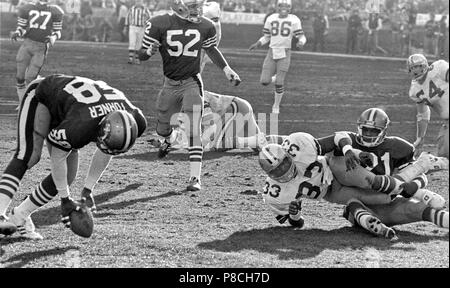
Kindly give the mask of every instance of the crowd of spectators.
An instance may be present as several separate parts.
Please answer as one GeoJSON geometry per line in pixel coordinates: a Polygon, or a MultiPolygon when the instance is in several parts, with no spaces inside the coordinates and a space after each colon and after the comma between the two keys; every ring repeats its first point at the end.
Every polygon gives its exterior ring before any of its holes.
{"type": "MultiPolygon", "coordinates": [[[[425,54],[438,56],[444,53],[444,47],[448,41],[448,21],[445,15],[437,22],[434,15],[439,14],[448,15],[449,4],[447,0],[293,0],[293,13],[299,16],[306,25],[311,25],[312,30],[311,49],[325,51],[328,34],[332,33],[334,21],[341,21],[347,24],[347,30],[346,53],[382,54],[396,56],[404,56],[411,52],[411,46],[422,47],[425,54]],[[420,37],[413,34],[417,32],[416,19],[418,13],[426,13],[430,15],[428,22],[421,29],[420,37]],[[387,47],[381,47],[378,41],[380,29],[388,30],[391,36],[391,40],[387,47]],[[374,1],[381,3],[379,13],[368,13],[368,5],[374,1]]],[[[96,41],[108,42],[112,40],[127,41],[127,36],[124,32],[123,24],[129,8],[134,4],[134,0],[50,0],[64,8],[71,3],[79,3],[79,13],[66,13],[64,38],[71,40],[96,41]],[[102,17],[94,17],[94,9],[113,11],[102,17]]],[[[276,0],[214,0],[220,3],[223,11],[270,14],[276,10],[276,0]]],[[[168,0],[143,0],[151,12],[170,9],[168,0]]],[[[28,0],[0,0],[0,2],[10,2],[11,7],[17,7],[28,0]]]]}

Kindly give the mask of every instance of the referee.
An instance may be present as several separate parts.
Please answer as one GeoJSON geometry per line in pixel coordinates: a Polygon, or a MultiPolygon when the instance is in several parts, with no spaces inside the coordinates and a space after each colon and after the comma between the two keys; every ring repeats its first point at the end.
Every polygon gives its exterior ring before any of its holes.
{"type": "Polygon", "coordinates": [[[131,7],[126,18],[125,23],[125,27],[128,28],[129,26],[129,58],[128,63],[131,64],[135,63],[140,64],[137,53],[140,48],[142,44],[142,40],[145,32],[145,22],[151,17],[151,13],[149,9],[145,7],[142,0],[136,0],[135,5],[131,7]]]}

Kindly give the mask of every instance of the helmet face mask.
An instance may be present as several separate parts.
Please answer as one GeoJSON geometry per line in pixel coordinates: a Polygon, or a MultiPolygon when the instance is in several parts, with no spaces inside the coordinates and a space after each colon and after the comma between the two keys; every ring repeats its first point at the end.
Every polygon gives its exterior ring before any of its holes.
{"type": "Polygon", "coordinates": [[[363,146],[368,147],[374,147],[380,145],[385,140],[387,128],[390,122],[389,118],[386,113],[382,110],[377,108],[371,108],[364,111],[359,118],[357,122],[358,126],[356,139],[357,143],[363,146]]]}
{"type": "Polygon", "coordinates": [[[427,73],[429,67],[428,62],[425,56],[421,54],[412,54],[407,60],[407,68],[408,72],[411,76],[413,79],[417,79],[421,77],[427,73]]]}
{"type": "Polygon", "coordinates": [[[103,152],[110,155],[116,155],[127,152],[134,144],[137,137],[138,129],[136,122],[131,114],[125,111],[113,111],[104,117],[99,124],[99,130],[96,143],[98,148],[103,152]]]}
{"type": "Polygon", "coordinates": [[[280,145],[276,144],[270,144],[263,147],[259,155],[259,162],[261,167],[271,179],[281,183],[286,183],[290,181],[296,177],[298,173],[297,168],[292,158],[280,145]]]}
{"type": "Polygon", "coordinates": [[[194,23],[199,23],[203,14],[203,6],[204,0],[173,0],[171,6],[172,11],[179,16],[179,17],[194,23]]]}

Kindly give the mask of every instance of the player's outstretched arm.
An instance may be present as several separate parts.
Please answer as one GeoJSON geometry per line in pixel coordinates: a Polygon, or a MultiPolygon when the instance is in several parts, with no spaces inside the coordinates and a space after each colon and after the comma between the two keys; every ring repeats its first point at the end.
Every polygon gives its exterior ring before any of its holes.
{"type": "Polygon", "coordinates": [[[249,51],[251,51],[257,48],[261,47],[270,42],[270,36],[264,35],[258,41],[254,43],[249,47],[249,51]]]}
{"type": "Polygon", "coordinates": [[[211,46],[207,48],[204,49],[214,64],[224,71],[225,74],[227,78],[234,86],[238,86],[240,84],[241,80],[239,76],[235,71],[230,68],[227,62],[220,51],[218,50],[216,46],[211,46]]]}

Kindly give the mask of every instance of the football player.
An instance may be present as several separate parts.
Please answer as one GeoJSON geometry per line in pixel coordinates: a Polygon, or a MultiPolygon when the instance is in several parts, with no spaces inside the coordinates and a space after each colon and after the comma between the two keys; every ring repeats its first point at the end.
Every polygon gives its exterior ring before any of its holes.
{"type": "MultiPolygon", "coordinates": [[[[335,179],[325,157],[321,156],[328,152],[333,151],[326,144],[306,133],[295,133],[288,136],[281,145],[277,144],[268,144],[260,151],[259,162],[262,168],[268,175],[263,192],[264,201],[276,215],[277,220],[283,224],[287,219],[292,226],[302,227],[305,221],[301,215],[301,204],[302,198],[306,198],[318,200],[323,199],[329,202],[346,205],[346,216],[372,234],[392,239],[396,237],[395,231],[386,225],[404,224],[422,220],[432,222],[440,227],[448,228],[448,212],[442,209],[443,203],[438,207],[433,208],[418,200],[399,197],[404,200],[395,200],[391,202],[391,195],[397,195],[399,191],[391,191],[385,194],[377,192],[377,186],[370,189],[364,189],[344,186],[335,179]],[[382,209],[375,209],[378,207],[385,207],[382,209]]],[[[344,148],[346,144],[342,142],[339,147],[344,148]]],[[[386,179],[392,177],[381,176],[386,179]]]]}
{"type": "Polygon", "coordinates": [[[424,189],[428,181],[424,174],[432,170],[448,169],[448,160],[442,157],[437,157],[429,153],[422,153],[418,159],[414,160],[414,146],[407,141],[399,137],[386,136],[390,120],[388,116],[383,110],[376,108],[371,108],[362,112],[357,121],[357,133],[342,131],[320,139],[323,147],[331,147],[339,142],[344,149],[335,149],[333,156],[329,157],[328,162],[337,180],[343,185],[369,189],[371,185],[372,177],[367,177],[368,173],[376,175],[391,175],[395,178],[387,178],[383,185],[390,186],[398,185],[390,180],[397,179],[406,182],[402,185],[408,185],[400,194],[405,197],[417,197],[426,204],[436,200],[439,196],[424,189]],[[348,153],[345,158],[341,156],[348,153]],[[346,169],[347,165],[352,169],[346,169]]]}
{"type": "MultiPolygon", "coordinates": [[[[122,92],[110,86],[104,82],[76,76],[58,75],[51,75],[45,78],[38,78],[30,83],[20,107],[18,129],[18,145],[14,155],[0,179],[0,214],[3,221],[7,220],[6,211],[18,189],[25,172],[39,162],[44,141],[46,138],[51,162],[51,172],[19,206],[11,210],[8,221],[16,225],[21,236],[31,239],[43,239],[36,231],[30,216],[36,210],[49,202],[59,193],[61,200],[61,210],[62,220],[66,227],[70,227],[69,215],[74,210],[79,210],[80,202],[72,200],[69,188],[76,176],[78,168],[78,149],[94,141],[99,149],[94,154],[85,187],[91,187],[92,179],[97,180],[108,164],[112,156],[127,152],[134,144],[137,137],[141,136],[145,129],[147,124],[146,120],[140,109],[134,106],[122,92]]],[[[89,198],[88,191],[84,191],[83,198],[89,198]]]]}
{"type": "Polygon", "coordinates": [[[430,65],[424,55],[420,54],[412,54],[407,60],[407,69],[412,78],[411,85],[409,92],[409,96],[417,105],[417,137],[414,143],[415,148],[419,151],[423,144],[431,114],[430,107],[435,111],[444,122],[437,138],[438,156],[449,158],[449,126],[448,122],[449,116],[449,65],[447,61],[443,60],[439,60],[430,65]]]}
{"type": "Polygon", "coordinates": [[[297,48],[302,48],[306,43],[306,38],[302,28],[301,20],[295,15],[290,13],[292,8],[292,0],[277,0],[277,6],[278,12],[271,15],[266,19],[263,30],[263,36],[256,42],[249,47],[249,51],[269,43],[269,50],[263,64],[260,81],[262,85],[269,85],[272,81],[272,77],[275,76],[275,94],[274,103],[272,109],[272,113],[279,114],[279,106],[284,93],[284,86],[285,78],[290,66],[292,41],[294,37],[298,39],[297,48]]]}
{"type": "Polygon", "coordinates": [[[16,82],[17,93],[20,103],[22,99],[27,85],[37,77],[45,61],[49,48],[55,44],[56,40],[61,38],[61,34],[64,12],[59,6],[48,4],[49,0],[42,0],[29,3],[24,5],[19,8],[18,17],[18,23],[16,31],[11,34],[11,41],[17,41],[18,38],[25,38],[19,49],[16,58],[17,67],[16,82]]]}
{"type": "Polygon", "coordinates": [[[164,85],[158,96],[157,103],[157,134],[166,139],[160,148],[158,155],[161,159],[167,155],[171,144],[170,137],[173,130],[172,126],[178,122],[176,113],[182,112],[186,119],[184,121],[189,137],[189,148],[190,176],[187,191],[197,191],[201,189],[201,183],[200,179],[203,150],[201,139],[201,119],[203,111],[203,86],[200,73],[201,53],[202,48],[213,62],[224,72],[227,79],[235,85],[239,85],[241,81],[237,73],[232,70],[217,47],[217,37],[216,30],[212,21],[202,16],[203,0],[170,0],[170,7],[174,13],[157,16],[150,19],[147,24],[142,48],[139,53],[140,60],[147,60],[159,51],[163,60],[164,80],[164,85]]]}
{"type": "MultiPolygon", "coordinates": [[[[257,149],[267,144],[264,134],[260,131],[253,113],[253,109],[249,102],[236,96],[224,95],[207,91],[204,91],[204,115],[202,119],[202,144],[205,151],[221,151],[238,148],[248,148],[257,149]]],[[[188,141],[184,127],[184,123],[181,123],[172,133],[170,141],[172,149],[188,149],[188,141]]],[[[158,147],[162,144],[158,141],[150,141],[154,146],[158,147]]]]}

